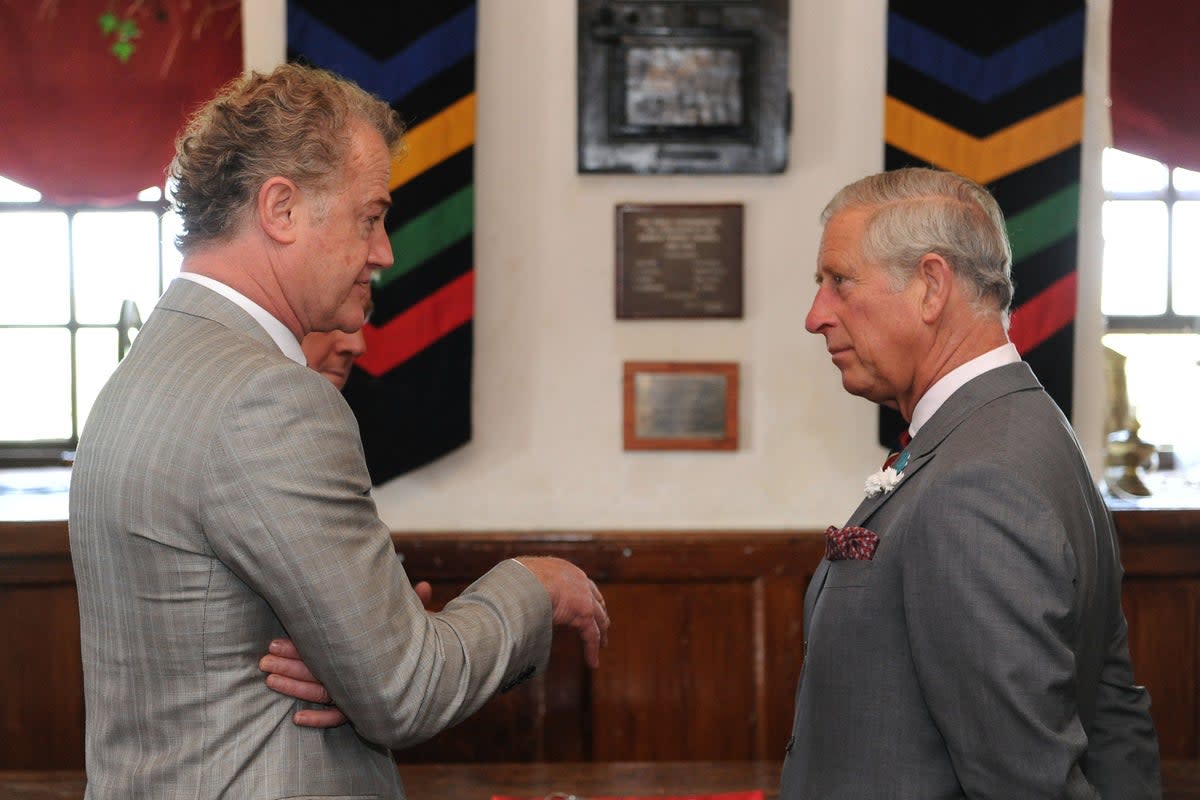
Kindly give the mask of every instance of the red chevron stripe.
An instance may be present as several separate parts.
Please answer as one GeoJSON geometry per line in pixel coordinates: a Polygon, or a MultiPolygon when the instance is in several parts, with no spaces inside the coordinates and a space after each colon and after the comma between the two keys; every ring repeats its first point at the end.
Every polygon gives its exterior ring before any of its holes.
{"type": "Polygon", "coordinates": [[[368,324],[363,329],[367,352],[355,362],[372,376],[382,376],[414,356],[473,317],[474,272],[471,270],[435,292],[403,313],[379,327],[368,324]]]}
{"type": "Polygon", "coordinates": [[[1073,321],[1077,302],[1077,271],[1072,271],[1012,312],[1009,337],[1023,356],[1073,321]]]}

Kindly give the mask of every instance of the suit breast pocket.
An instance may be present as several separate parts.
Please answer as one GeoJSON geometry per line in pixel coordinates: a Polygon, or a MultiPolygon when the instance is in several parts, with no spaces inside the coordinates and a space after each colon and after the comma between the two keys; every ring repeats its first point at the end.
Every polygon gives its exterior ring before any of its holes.
{"type": "Polygon", "coordinates": [[[871,583],[872,569],[874,562],[869,560],[847,560],[831,561],[824,586],[825,589],[837,589],[867,586],[871,583]]]}

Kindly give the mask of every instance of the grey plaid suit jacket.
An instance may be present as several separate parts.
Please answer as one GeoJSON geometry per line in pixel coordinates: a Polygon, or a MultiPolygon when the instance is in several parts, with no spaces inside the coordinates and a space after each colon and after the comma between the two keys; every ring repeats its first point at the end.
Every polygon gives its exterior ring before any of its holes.
{"type": "Polygon", "coordinates": [[[550,651],[550,599],[535,577],[517,562],[502,562],[434,616],[423,611],[374,507],[355,418],[329,381],[284,356],[257,323],[235,304],[195,282],[178,280],[169,288],[94,405],[79,444],[70,493],[70,540],[79,593],[86,706],[86,760],[89,800],[152,798],[402,798],[403,792],[389,750],[422,740],[466,717],[494,693],[542,669],[550,651]],[[326,730],[299,728],[289,718],[302,704],[267,689],[256,663],[273,637],[292,637],[309,665],[354,724],[326,730]]]}
{"type": "Polygon", "coordinates": [[[911,442],[905,476],[892,492],[864,501],[847,522],[875,531],[881,537],[873,560],[822,561],[810,585],[804,606],[805,656],[780,791],[781,800],[1005,798],[1096,798],[1134,800],[1160,797],[1158,748],[1145,689],[1134,684],[1119,593],[1122,571],[1112,523],[1068,423],[1023,362],[987,372],[964,385],[939,409],[911,442]]]}

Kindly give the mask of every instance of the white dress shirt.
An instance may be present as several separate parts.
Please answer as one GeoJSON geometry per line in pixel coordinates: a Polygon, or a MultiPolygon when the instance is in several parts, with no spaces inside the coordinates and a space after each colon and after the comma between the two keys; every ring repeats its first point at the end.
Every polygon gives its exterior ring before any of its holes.
{"type": "Polygon", "coordinates": [[[297,339],[285,325],[260,306],[239,292],[225,284],[209,277],[194,273],[180,272],[178,277],[198,283],[220,294],[236,304],[248,313],[269,335],[283,353],[292,360],[302,365],[306,365],[307,361],[297,339]]]}
{"type": "Polygon", "coordinates": [[[961,365],[940,378],[921,398],[916,405],[908,430],[911,436],[915,437],[920,428],[924,425],[954,392],[973,378],[993,369],[1020,361],[1021,357],[1015,345],[1009,342],[961,365]]]}

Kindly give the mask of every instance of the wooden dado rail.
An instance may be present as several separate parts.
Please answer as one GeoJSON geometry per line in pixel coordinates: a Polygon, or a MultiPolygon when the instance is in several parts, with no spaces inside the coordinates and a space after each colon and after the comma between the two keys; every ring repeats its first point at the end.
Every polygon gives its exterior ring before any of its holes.
{"type": "MultiPolygon", "coordinates": [[[[818,532],[671,532],[396,534],[396,545],[413,580],[430,580],[438,606],[500,559],[525,553],[556,554],[580,564],[603,588],[614,623],[599,671],[587,670],[576,639],[557,639],[548,674],[490,702],[472,720],[396,757],[400,762],[732,761],[779,760],[788,734],[802,647],[800,611],[807,582],[824,549],[818,532]]],[[[83,762],[83,712],[77,606],[64,522],[0,524],[0,770],[80,769],[83,762]]],[[[1200,639],[1200,511],[1131,511],[1116,513],[1126,571],[1125,603],[1137,679],[1150,688],[1164,758],[1196,759],[1198,750],[1200,639]]]]}

